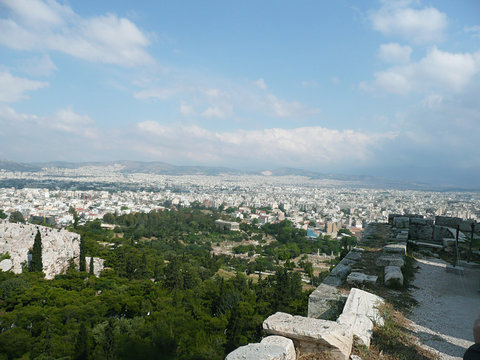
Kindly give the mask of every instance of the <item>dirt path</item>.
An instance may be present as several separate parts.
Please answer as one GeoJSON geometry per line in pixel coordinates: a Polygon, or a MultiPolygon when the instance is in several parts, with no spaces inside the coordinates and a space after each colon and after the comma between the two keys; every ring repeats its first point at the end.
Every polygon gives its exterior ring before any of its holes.
{"type": "Polygon", "coordinates": [[[465,274],[462,276],[446,272],[446,263],[440,259],[431,258],[427,259],[418,259],[419,270],[416,274],[413,284],[416,288],[411,290],[414,298],[418,301],[418,305],[408,318],[413,322],[414,330],[419,338],[428,349],[437,354],[441,360],[462,359],[465,351],[473,342],[472,328],[474,319],[480,314],[480,295],[478,291],[480,286],[480,269],[465,268],[465,274]]]}

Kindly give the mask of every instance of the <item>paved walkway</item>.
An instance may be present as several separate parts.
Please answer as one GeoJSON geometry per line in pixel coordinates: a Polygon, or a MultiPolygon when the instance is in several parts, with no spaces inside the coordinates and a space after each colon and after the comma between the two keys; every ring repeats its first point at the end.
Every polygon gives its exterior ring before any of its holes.
{"type": "Polygon", "coordinates": [[[440,259],[431,258],[427,259],[418,259],[419,270],[416,274],[413,284],[416,288],[412,290],[412,294],[419,304],[408,318],[413,322],[414,330],[419,338],[428,349],[437,354],[441,360],[462,359],[465,351],[473,342],[472,328],[474,320],[480,313],[480,295],[478,291],[480,286],[480,269],[465,268],[465,274],[462,276],[446,272],[446,263],[440,259]]]}

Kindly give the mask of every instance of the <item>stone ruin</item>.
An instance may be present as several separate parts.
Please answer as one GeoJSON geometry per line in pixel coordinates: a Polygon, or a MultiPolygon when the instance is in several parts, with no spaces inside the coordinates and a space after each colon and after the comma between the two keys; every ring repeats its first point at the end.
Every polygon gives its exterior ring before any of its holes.
{"type": "MultiPolygon", "coordinates": [[[[78,265],[80,250],[80,235],[61,229],[55,229],[38,225],[24,224],[2,222],[0,225],[0,254],[9,254],[11,259],[4,259],[0,264],[1,271],[7,271],[11,270],[15,273],[21,273],[24,265],[27,266],[29,261],[29,254],[32,248],[37,231],[39,229],[42,239],[42,252],[43,270],[46,279],[52,279],[58,274],[64,273],[72,260],[78,265]]],[[[103,264],[94,261],[95,274],[103,268],[103,264]]]]}
{"type": "MultiPolygon", "coordinates": [[[[309,295],[308,310],[308,317],[296,316],[279,312],[268,317],[263,324],[264,331],[268,336],[259,343],[245,345],[228,354],[226,360],[255,359],[284,360],[296,360],[296,350],[302,354],[315,353],[328,353],[333,359],[349,360],[353,344],[369,347],[374,324],[384,325],[378,309],[383,302],[382,298],[363,290],[352,287],[347,297],[339,288],[346,281],[349,285],[376,284],[378,277],[355,270],[356,264],[360,264],[364,250],[360,248],[354,248],[342,259],[318,287],[309,295]]],[[[385,286],[394,288],[403,285],[403,274],[401,270],[405,263],[408,241],[422,246],[443,248],[451,245],[455,237],[457,224],[464,231],[470,231],[472,220],[463,220],[458,218],[436,217],[435,222],[420,215],[403,215],[391,214],[388,222],[392,226],[393,236],[383,247],[375,263],[378,269],[383,267],[385,286]]],[[[364,238],[374,236],[373,229],[366,227],[364,238]]],[[[461,233],[461,240],[465,238],[461,233]]]]}

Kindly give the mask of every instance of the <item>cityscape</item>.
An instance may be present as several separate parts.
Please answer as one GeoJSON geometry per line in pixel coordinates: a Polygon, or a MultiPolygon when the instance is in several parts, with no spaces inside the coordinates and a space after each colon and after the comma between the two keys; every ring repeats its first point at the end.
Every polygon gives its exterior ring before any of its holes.
{"type": "Polygon", "coordinates": [[[0,0],[0,360],[480,360],[480,0],[342,0],[142,1],[0,0]]]}
{"type": "Polygon", "coordinates": [[[0,188],[0,209],[9,214],[19,210],[27,221],[30,217],[49,218],[56,224],[65,226],[73,224],[73,216],[69,211],[72,206],[84,221],[100,219],[107,213],[124,214],[162,209],[171,206],[189,207],[194,204],[209,208],[232,208],[231,217],[249,223],[256,219],[260,225],[289,219],[296,227],[314,230],[332,235],[336,233],[342,226],[359,230],[371,222],[387,222],[389,214],[419,214],[432,219],[439,215],[477,220],[480,215],[480,196],[478,192],[438,192],[346,187],[345,182],[317,180],[299,176],[231,175],[216,176],[194,175],[173,176],[150,174],[124,174],[120,172],[121,165],[106,167],[82,167],[73,170],[57,168],[50,168],[38,173],[0,171],[0,181],[6,180],[61,181],[57,186],[73,181],[83,184],[94,184],[97,188],[106,183],[111,191],[35,188],[0,188]],[[142,191],[121,190],[128,187],[150,189],[142,191]],[[257,212],[250,209],[265,209],[257,212]],[[336,228],[331,224],[339,224],[336,228]]]}

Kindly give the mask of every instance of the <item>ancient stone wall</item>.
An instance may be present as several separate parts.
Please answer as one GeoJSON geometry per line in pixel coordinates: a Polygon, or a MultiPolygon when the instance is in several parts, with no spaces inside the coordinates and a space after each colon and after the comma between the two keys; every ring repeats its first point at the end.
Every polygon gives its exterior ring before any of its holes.
{"type": "Polygon", "coordinates": [[[471,232],[471,227],[472,223],[477,223],[473,220],[466,220],[456,217],[436,216],[435,219],[435,225],[448,227],[455,228],[459,225],[461,231],[471,232]]]}

